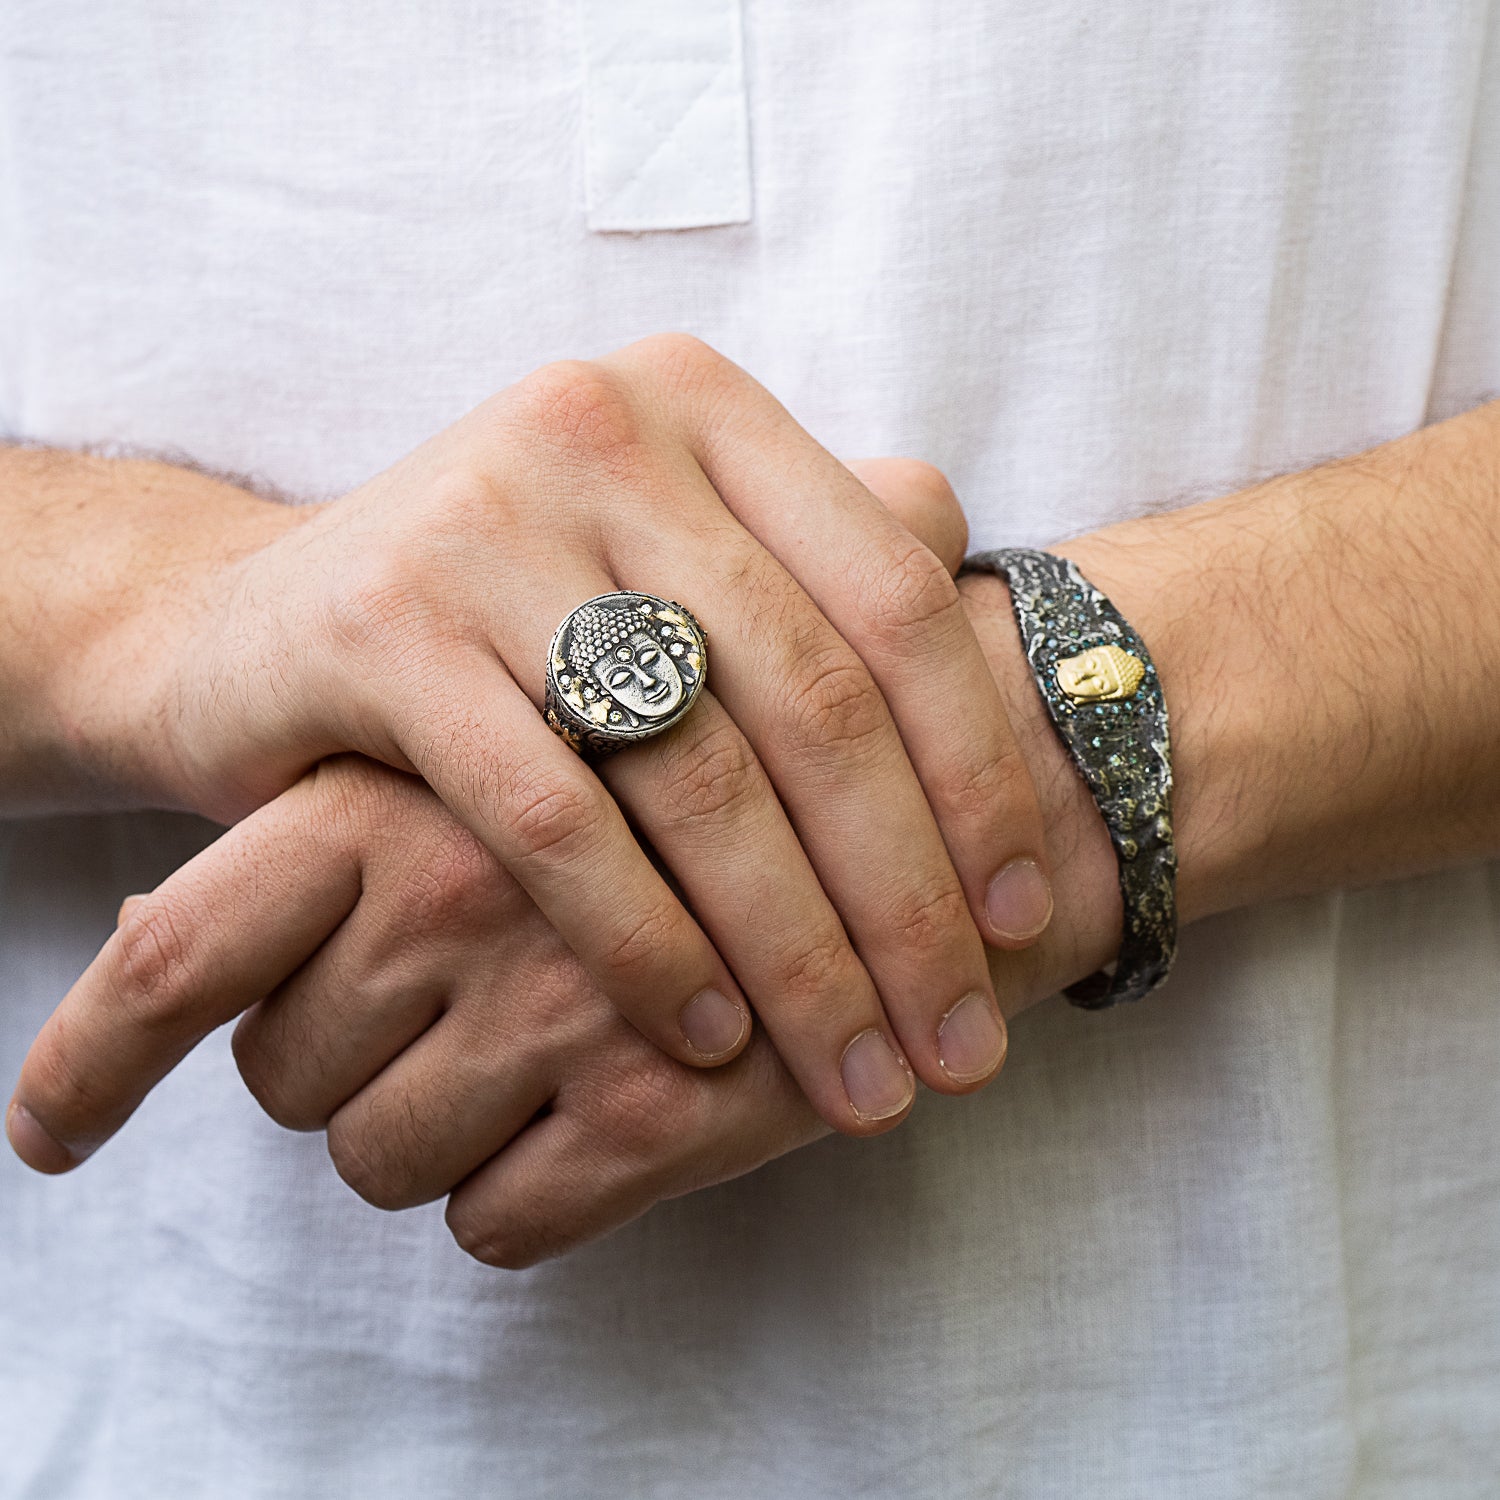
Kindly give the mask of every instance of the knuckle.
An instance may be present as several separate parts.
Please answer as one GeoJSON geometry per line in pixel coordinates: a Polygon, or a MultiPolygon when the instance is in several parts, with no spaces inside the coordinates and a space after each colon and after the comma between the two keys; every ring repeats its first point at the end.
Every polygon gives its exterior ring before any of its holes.
{"type": "Polygon", "coordinates": [[[914,632],[930,631],[959,618],[962,602],[955,582],[939,559],[923,543],[910,539],[898,542],[873,571],[864,589],[863,616],[868,630],[884,648],[894,650],[910,649],[914,632]]]}
{"type": "Polygon", "coordinates": [[[1026,766],[1014,750],[998,750],[994,753],[969,759],[942,777],[936,792],[948,814],[964,820],[1004,818],[1012,821],[1018,813],[1032,813],[1036,806],[1035,792],[1026,766]]]}
{"type": "Polygon", "coordinates": [[[509,1247],[501,1228],[488,1217],[465,1205],[462,1199],[450,1198],[445,1214],[445,1221],[452,1237],[460,1250],[479,1263],[498,1269],[523,1269],[526,1261],[507,1254],[509,1247]]]}
{"type": "Polygon", "coordinates": [[[566,451],[588,451],[593,458],[631,454],[643,444],[640,421],[626,383],[604,366],[586,361],[568,360],[546,365],[524,378],[513,390],[512,419],[527,431],[566,451]]]}
{"type": "Polygon", "coordinates": [[[405,902],[413,930],[431,933],[467,931],[491,912],[498,887],[496,864],[481,844],[465,828],[451,824],[430,848],[424,849],[420,862],[412,869],[405,902]]]}
{"type": "Polygon", "coordinates": [[[900,458],[899,463],[903,487],[915,492],[928,504],[951,511],[956,521],[963,523],[962,511],[952,486],[945,473],[934,464],[917,458],[900,458]]]}
{"type": "Polygon", "coordinates": [[[679,331],[667,331],[651,335],[630,346],[629,353],[638,359],[669,385],[699,385],[732,369],[731,362],[698,336],[679,331]]]}
{"type": "Polygon", "coordinates": [[[333,756],[320,761],[282,800],[288,803],[297,831],[305,836],[324,838],[332,829],[364,833],[411,822],[419,801],[420,784],[413,778],[354,754],[333,756]]]}
{"type": "Polygon", "coordinates": [[[583,854],[602,834],[606,813],[600,799],[575,779],[547,779],[539,776],[526,780],[519,780],[508,786],[509,826],[521,857],[529,861],[563,863],[583,854]]]}
{"type": "Polygon", "coordinates": [[[856,752],[876,739],[888,723],[884,700],[867,670],[852,653],[831,647],[815,657],[802,682],[794,688],[789,705],[793,744],[799,747],[838,752],[841,757],[856,752]]]}
{"type": "Polygon", "coordinates": [[[421,503],[398,515],[383,544],[393,554],[388,566],[394,580],[404,585],[408,608],[426,607],[432,620],[443,620],[453,615],[454,591],[446,584],[474,563],[477,539],[511,534],[527,500],[506,467],[477,454],[454,460],[423,487],[421,503]],[[433,579],[444,580],[443,586],[434,587],[433,579]]]}
{"type": "Polygon", "coordinates": [[[692,745],[683,745],[679,737],[672,737],[665,785],[671,812],[679,821],[719,817],[744,804],[762,785],[759,763],[744,736],[733,723],[720,723],[692,745]]]}
{"type": "Polygon", "coordinates": [[[782,955],[773,968],[773,980],[779,994],[793,1004],[806,1005],[848,988],[852,976],[853,956],[843,932],[827,930],[817,932],[782,955]]]}
{"type": "Polygon", "coordinates": [[[518,1270],[562,1254],[637,1215],[648,1203],[681,1188],[684,1160],[698,1161],[717,1127],[722,1135],[722,1092],[704,1086],[698,1075],[653,1052],[639,1059],[632,1047],[629,1058],[598,1059],[582,1068],[566,1088],[566,1109],[576,1126],[569,1145],[559,1148],[547,1177],[545,1197],[535,1187],[497,1203],[494,1197],[478,1198],[462,1187],[450,1197],[444,1217],[459,1248],[482,1264],[518,1270]]]}
{"type": "MultiPolygon", "coordinates": [[[[482,992],[488,998],[484,1005],[455,1005],[451,1011],[455,1026],[462,1026],[476,1055],[482,1056],[503,1047],[522,1076],[551,1075],[557,1066],[557,1057],[569,1047],[580,1044],[602,1017],[623,1025],[611,1002],[601,994],[578,959],[549,928],[549,949],[555,944],[556,951],[533,952],[518,960],[514,968],[499,962],[482,992]],[[524,1018],[524,1033],[517,1033],[516,1018],[524,1018]]],[[[510,925],[506,931],[516,937],[518,951],[523,940],[510,925]]]]}
{"type": "Polygon", "coordinates": [[[397,536],[388,536],[366,546],[324,593],[323,618],[331,643],[350,654],[361,654],[403,635],[413,623],[422,620],[427,610],[415,561],[397,536]]]}
{"type": "Polygon", "coordinates": [[[186,933],[187,925],[170,902],[150,895],[133,910],[116,932],[117,952],[114,970],[114,998],[133,1024],[146,1031],[175,1031],[180,1025],[198,982],[197,961],[186,933]]]}
{"type": "Polygon", "coordinates": [[[344,812],[368,800],[381,800],[393,795],[395,782],[410,778],[401,778],[387,767],[353,754],[336,754],[321,759],[293,790],[293,795],[302,795],[311,816],[313,809],[344,812]]]}
{"type": "Polygon", "coordinates": [[[356,1114],[339,1112],[327,1123],[327,1151],[338,1175],[361,1199],[382,1210],[395,1211],[414,1206],[422,1199],[413,1191],[413,1173],[409,1165],[425,1132],[408,1098],[402,1095],[400,1104],[379,1106],[370,1101],[356,1114]]]}
{"type": "Polygon", "coordinates": [[[496,1269],[522,1270],[564,1253],[573,1244],[573,1238],[559,1224],[536,1212],[514,1212],[503,1219],[462,1206],[462,1199],[452,1198],[444,1217],[455,1242],[462,1251],[478,1262],[496,1269]]]}
{"type": "Polygon", "coordinates": [[[721,413],[732,411],[742,428],[764,404],[754,383],[738,366],[700,339],[690,334],[670,332],[652,335],[621,351],[618,357],[623,366],[637,373],[643,390],[651,392],[670,412],[691,413],[700,436],[716,426],[721,413]]]}
{"type": "Polygon", "coordinates": [[[321,1130],[328,1125],[329,1112],[308,1100],[301,1092],[290,1086],[284,1062],[285,1047],[269,1037],[262,1023],[252,1011],[235,1027],[231,1037],[231,1050],[238,1070],[247,1089],[269,1118],[284,1129],[301,1132],[321,1130]]]}
{"type": "Polygon", "coordinates": [[[972,921],[965,894],[955,882],[944,880],[925,889],[909,894],[889,920],[889,927],[906,951],[929,952],[949,947],[972,921]]]}
{"type": "Polygon", "coordinates": [[[272,1049],[266,1042],[263,1023],[259,1024],[248,1012],[236,1026],[231,1034],[230,1047],[237,1069],[247,1089],[263,1110],[275,1123],[286,1126],[272,1049]]]}
{"type": "Polygon", "coordinates": [[[326,1130],[330,1117],[328,1109],[318,1107],[305,1100],[296,1098],[277,1087],[274,1073],[264,1072],[254,1074],[241,1062],[240,1071],[248,1090],[267,1116],[283,1129],[300,1133],[310,1133],[326,1130]]]}
{"type": "Polygon", "coordinates": [[[361,1135],[336,1118],[329,1123],[326,1139],[328,1154],[337,1174],[359,1197],[379,1208],[388,1201],[389,1177],[382,1164],[373,1163],[367,1155],[361,1135]]]}
{"type": "Polygon", "coordinates": [[[606,940],[601,960],[604,973],[622,988],[632,989],[641,984],[656,988],[654,978],[662,954],[674,952],[682,946],[678,909],[669,899],[653,905],[634,915],[625,926],[606,940]]]}

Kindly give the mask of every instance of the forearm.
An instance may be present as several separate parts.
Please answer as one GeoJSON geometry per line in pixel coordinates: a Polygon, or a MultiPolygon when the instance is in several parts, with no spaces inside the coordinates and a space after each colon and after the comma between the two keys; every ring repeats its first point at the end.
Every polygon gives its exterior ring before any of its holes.
{"type": "Polygon", "coordinates": [[[170,752],[166,737],[152,734],[151,717],[159,712],[158,661],[162,639],[201,606],[204,581],[215,568],[261,546],[298,519],[298,512],[206,475],[164,463],[14,447],[0,449],[0,510],[6,543],[0,555],[0,813],[149,804],[171,800],[158,755],[170,752]]]}
{"type": "Polygon", "coordinates": [[[1395,877],[1500,851],[1500,404],[1493,404],[1369,452],[1211,503],[1120,525],[1058,547],[1104,588],[1151,643],[1172,708],[1183,913],[1186,919],[1286,894],[1395,877]]]}
{"type": "MultiPolygon", "coordinates": [[[[1110,597],[1149,644],[1166,693],[1172,725],[1180,913],[1184,921],[1277,896],[1387,879],[1500,851],[1500,409],[1500,402],[1363,454],[1207,503],[1127,522],[1054,546],[1110,597]]],[[[1094,883],[1108,854],[1101,821],[1077,813],[1081,785],[1046,725],[999,582],[974,577],[963,584],[996,671],[1017,714],[1047,815],[1094,883]]],[[[1093,901],[1077,912],[1082,963],[1098,962],[1118,940],[1119,898],[1095,883],[1093,901]]]]}

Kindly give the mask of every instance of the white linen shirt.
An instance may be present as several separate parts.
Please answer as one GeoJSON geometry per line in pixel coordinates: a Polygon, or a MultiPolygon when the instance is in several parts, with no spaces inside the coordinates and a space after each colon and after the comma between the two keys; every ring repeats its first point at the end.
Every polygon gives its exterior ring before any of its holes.
{"type": "MultiPolygon", "coordinates": [[[[835,452],[926,456],[953,477],[980,545],[1039,543],[1397,436],[1500,389],[1500,20],[1487,0],[1152,0],[745,0],[430,0],[261,0],[249,7],[176,0],[0,0],[0,430],[16,438],[166,452],[321,498],[353,486],[539,363],[685,327],[750,368],[835,452]]],[[[318,1139],[278,1131],[239,1084],[223,1034],[204,1044],[86,1169],[46,1181],[0,1153],[0,1496],[13,1500],[317,1497],[1100,1497],[1104,1500],[1494,1500],[1500,1485],[1500,883],[1495,865],[1219,917],[1189,930],[1169,988],[1140,1005],[1091,1016],[1053,1000],[1017,1022],[1003,1078],[973,1100],[923,1098],[909,1123],[873,1143],[830,1138],[733,1183],[667,1204],[602,1243],[521,1274],[481,1268],[451,1244],[438,1206],[390,1217],[360,1203],[336,1178],[318,1139]]],[[[0,825],[0,1072],[13,1079],[32,1035],[108,933],[120,897],[152,886],[212,833],[193,819],[121,814],[0,825]]]]}

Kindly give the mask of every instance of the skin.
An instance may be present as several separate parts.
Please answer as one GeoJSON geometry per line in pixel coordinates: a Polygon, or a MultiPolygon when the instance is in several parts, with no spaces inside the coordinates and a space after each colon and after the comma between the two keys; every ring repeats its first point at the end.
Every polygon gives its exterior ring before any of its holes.
{"type": "MultiPolygon", "coordinates": [[[[118,932],[47,1024],[29,1056],[7,1125],[22,1156],[40,1170],[67,1170],[120,1128],[148,1089],[208,1032],[239,1015],[233,1051],[247,1086],[274,1120],[291,1129],[324,1130],[335,1169],[368,1202],[394,1210],[448,1195],[447,1223],[464,1250],[493,1266],[524,1267],[620,1226],[657,1202],[740,1174],[828,1133],[761,1026],[732,1065],[698,1070],[669,1058],[625,1022],[518,883],[419,780],[348,754],[327,760],[294,787],[249,816],[150,895],[127,900],[118,932]],[[41,1119],[67,1146],[32,1129],[41,1119]]],[[[1106,955],[1111,856],[1096,815],[1049,734],[1026,731],[1024,743],[1047,773],[1049,842],[1063,852],[1072,939],[1051,947],[1022,992],[1007,986],[1019,1008],[1106,955]],[[1075,937],[1091,927],[1073,893],[1104,883],[1106,915],[1081,960],[1075,937]]],[[[878,460],[855,467],[902,519],[957,566],[964,531],[946,481],[926,465],[878,460]]],[[[997,971],[1023,956],[994,950],[997,971]]],[[[639,754],[670,753],[652,741],[639,754]]]]}
{"type": "MultiPolygon", "coordinates": [[[[1180,911],[1184,921],[1271,897],[1396,876],[1500,852],[1500,700],[1487,688],[1500,672],[1500,635],[1492,605],[1500,512],[1500,404],[1362,455],[1199,506],[1122,524],[1058,546],[1119,605],[1150,645],[1173,716],[1180,911]]],[[[437,801],[411,781],[378,791],[364,762],[341,761],[261,811],[136,908],[43,1032],[27,1062],[16,1100],[71,1144],[65,1152],[11,1120],[18,1149],[40,1169],[62,1169],[105,1134],[195,1036],[249,1004],[235,1047],[252,1090],[287,1124],[315,1125],[326,1112],[334,1162],[367,1198],[393,1206],[433,1195],[462,1162],[428,1173],[453,1121],[419,1112],[423,1091],[414,1049],[327,1112],[352,1079],[331,1079],[337,1047],[307,1047],[307,1037],[335,1037],[379,993],[421,988],[380,953],[395,925],[379,916],[318,951],[318,917],[294,937],[316,955],[287,982],[255,966],[268,932],[285,930],[316,888],[347,889],[355,854],[300,887],[294,867],[327,837],[326,801],[346,823],[413,839],[437,801]],[[258,899],[240,949],[214,917],[227,903],[258,899]],[[378,796],[378,812],[359,822],[358,807],[378,796]]],[[[509,1104],[520,1133],[452,1185],[447,1216],[460,1245],[489,1263],[520,1267],[610,1229],[659,1200],[747,1170],[827,1129],[802,1100],[762,1031],[729,1068],[692,1071],[649,1048],[619,1019],[538,915],[528,976],[501,1005],[457,998],[444,1016],[466,1015],[428,1055],[432,1080],[479,1101],[475,1118],[509,1104]],[[472,1067],[486,1032],[523,992],[540,1007],[515,1042],[551,1059],[554,1085],[528,1095],[472,1067]],[[550,1112],[538,1120],[526,1110],[550,1091],[550,1112]]],[[[1040,801],[1059,896],[1053,924],[1027,951],[993,955],[1017,1008],[1100,966],[1119,944],[1119,897],[1104,827],[1044,718],[999,581],[976,576],[960,590],[1040,801]]],[[[483,869],[441,843],[420,862],[433,891],[509,899],[483,869]]],[[[521,907],[477,908],[458,922],[454,966],[434,960],[425,982],[463,973],[464,932],[478,942],[487,922],[526,923],[521,907]]],[[[372,893],[409,912],[420,891],[373,880],[372,893]]],[[[900,518],[921,529],[925,500],[887,494],[900,518]]],[[[345,847],[369,850],[373,830],[345,847]]]]}
{"type": "Polygon", "coordinates": [[[694,339],[667,334],[594,362],[551,365],[495,397],[357,491],[326,505],[291,509],[172,467],[11,453],[0,474],[0,493],[19,543],[0,563],[0,694],[19,709],[0,730],[0,782],[14,807],[181,806],[230,823],[277,797],[329,756],[352,751],[421,778],[538,905],[605,995],[658,1047],[685,1064],[725,1063],[746,1044],[752,1007],[819,1115],[835,1129],[868,1135],[900,1121],[920,1081],[950,1094],[978,1087],[1000,1066],[1005,1037],[982,940],[1022,947],[1047,919],[1045,881],[1019,924],[996,922],[991,883],[1013,861],[1045,868],[1041,818],[996,691],[947,569],[751,378],[694,339]],[[625,586],[691,602],[715,648],[712,682],[654,756],[621,756],[592,772],[549,731],[538,712],[550,631],[579,602],[625,586]],[[977,732],[955,737],[929,711],[934,700],[971,703],[977,732]],[[966,1040],[960,1048],[945,1020],[970,998],[966,1040]]]}

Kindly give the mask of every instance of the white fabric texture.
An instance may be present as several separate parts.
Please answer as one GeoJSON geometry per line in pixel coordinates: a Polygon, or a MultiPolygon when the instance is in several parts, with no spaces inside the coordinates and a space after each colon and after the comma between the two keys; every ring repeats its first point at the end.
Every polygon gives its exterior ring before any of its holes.
{"type": "MultiPolygon", "coordinates": [[[[584,177],[586,12],[563,0],[320,0],[215,7],[184,0],[0,0],[0,429],[32,439],[162,449],[320,497],[357,483],[532,366],[673,326],[693,330],[750,368],[836,452],[925,455],[953,476],[980,544],[1037,543],[1401,434],[1500,389],[1500,25],[1486,0],[1167,0],[1114,6],[1043,0],[748,0],[743,21],[755,211],[748,224],[656,234],[592,233],[584,177]]],[[[515,1275],[480,1268],[450,1244],[438,1207],[387,1217],[339,1184],[318,1140],[276,1130],[240,1086],[222,1034],[198,1050],[86,1170],[45,1181],[0,1158],[0,1496],[22,1500],[308,1497],[1099,1497],[1103,1500],[1494,1500],[1500,1484],[1500,868],[1481,865],[1367,891],[1271,905],[1189,929],[1171,986],[1142,1005],[1092,1017],[1053,1000],[1017,1022],[1004,1078],[971,1101],[922,1100],[911,1122],[875,1143],[829,1139],[731,1184],[672,1203],[579,1254],[515,1275]]],[[[193,820],[127,815],[14,823],[0,829],[0,1070],[12,1078],[34,1031],[108,931],[120,896],[152,885],[209,834],[193,820]]],[[[691,6],[622,7],[666,34],[691,6]]],[[[635,78],[670,115],[670,72],[635,78]]]]}
{"type": "Polygon", "coordinates": [[[742,223],[750,218],[749,143],[739,0],[582,0],[588,227],[601,232],[679,229],[742,223]]]}

